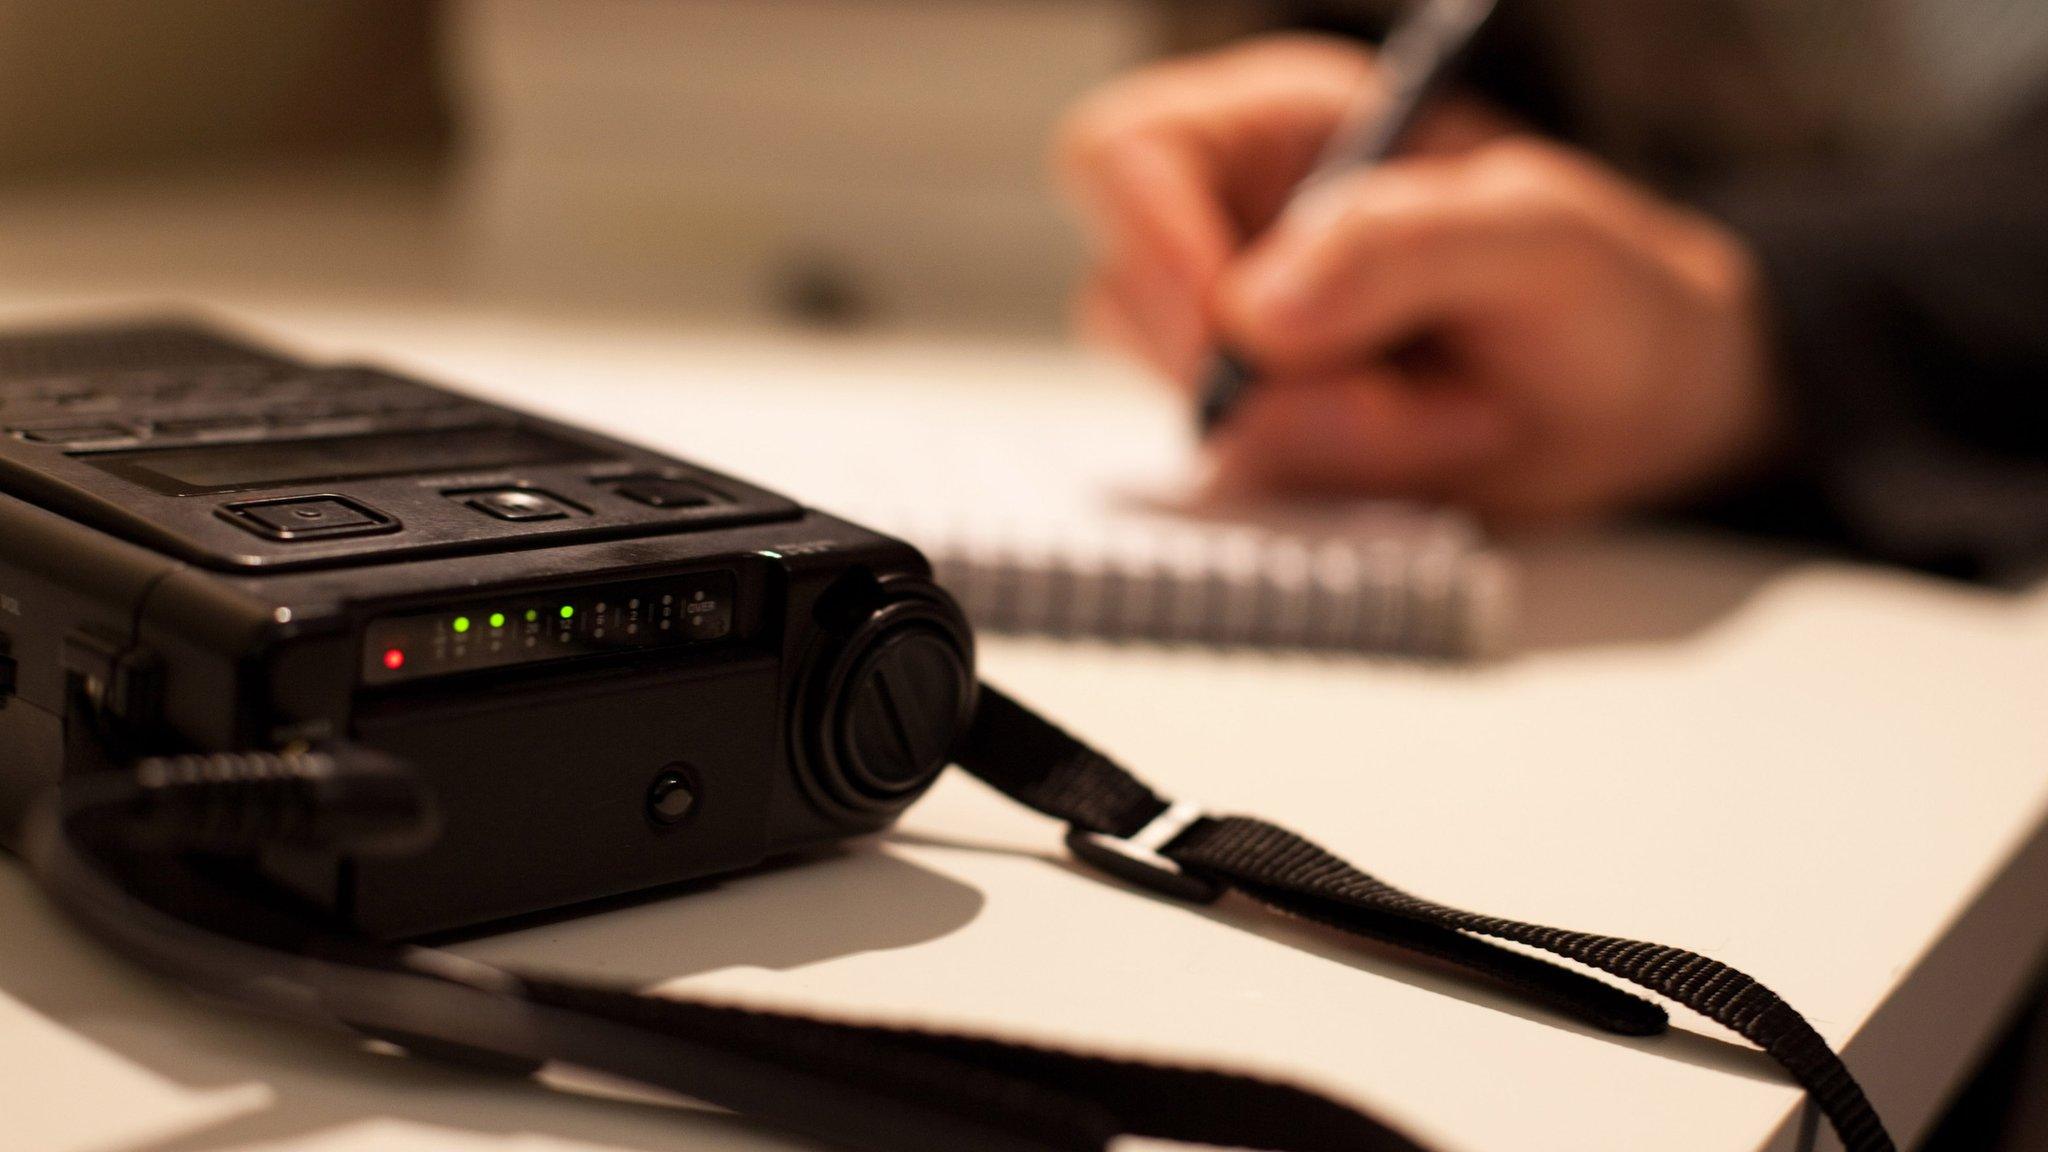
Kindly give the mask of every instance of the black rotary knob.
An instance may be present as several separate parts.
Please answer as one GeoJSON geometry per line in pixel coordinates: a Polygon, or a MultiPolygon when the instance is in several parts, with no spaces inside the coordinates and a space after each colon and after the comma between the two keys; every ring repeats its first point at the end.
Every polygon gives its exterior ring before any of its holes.
{"type": "Polygon", "coordinates": [[[920,795],[946,765],[972,717],[976,693],[971,634],[952,600],[927,584],[884,587],[845,620],[842,639],[821,661],[810,689],[803,743],[816,798],[847,815],[865,819],[898,811],[920,795]]]}
{"type": "Polygon", "coordinates": [[[935,627],[907,625],[882,635],[857,660],[842,696],[832,735],[843,771],[860,790],[879,797],[894,797],[922,787],[943,767],[956,740],[973,687],[973,679],[956,644],[935,627]]]}

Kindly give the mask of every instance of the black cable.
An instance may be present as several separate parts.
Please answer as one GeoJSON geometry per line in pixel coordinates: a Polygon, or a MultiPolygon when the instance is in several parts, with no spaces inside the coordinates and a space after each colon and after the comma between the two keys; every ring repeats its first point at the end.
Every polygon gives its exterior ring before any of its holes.
{"type": "MultiPolygon", "coordinates": [[[[346,809],[317,814],[302,808],[313,781],[328,798],[370,797],[369,809],[399,812],[386,778],[372,787],[342,788],[332,767],[309,773],[253,757],[187,758],[169,783],[161,761],[75,783],[37,806],[27,834],[27,857],[51,900],[90,934],[146,966],[191,987],[298,1021],[396,1042],[417,1054],[527,1072],[549,1061],[575,1064],[676,1092],[843,1147],[886,1152],[1098,1152],[1122,1134],[1226,1143],[1281,1152],[1422,1152],[1420,1145],[1349,1107],[1293,1086],[1226,1072],[1113,1059],[968,1035],[877,1027],[644,994],[634,990],[514,973],[443,952],[383,944],[344,931],[246,884],[248,870],[172,843],[177,823],[160,817],[171,800],[209,815],[191,824],[194,840],[209,847],[261,841],[249,829],[357,831],[380,843],[399,842],[401,829],[346,809]],[[253,807],[243,818],[230,813],[238,797],[253,807]]],[[[373,763],[340,754],[329,765],[373,763]]]]}

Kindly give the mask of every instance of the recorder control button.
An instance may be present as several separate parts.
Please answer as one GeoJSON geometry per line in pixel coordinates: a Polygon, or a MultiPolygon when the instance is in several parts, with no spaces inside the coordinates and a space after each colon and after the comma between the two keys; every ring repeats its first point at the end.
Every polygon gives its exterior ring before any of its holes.
{"type": "Polygon", "coordinates": [[[58,427],[15,429],[16,436],[33,443],[55,445],[64,445],[129,439],[133,434],[127,429],[113,424],[92,424],[58,427]]]}
{"type": "Polygon", "coordinates": [[[519,522],[554,520],[569,517],[575,513],[568,505],[544,493],[523,489],[504,489],[492,491],[468,494],[467,502],[469,506],[501,520],[519,522]]]}
{"type": "Polygon", "coordinates": [[[662,477],[638,477],[617,484],[612,490],[618,495],[646,506],[666,509],[699,507],[711,503],[713,498],[707,490],[690,482],[662,477]]]}
{"type": "Polygon", "coordinates": [[[163,436],[221,437],[258,435],[265,429],[262,421],[247,417],[205,417],[156,421],[153,425],[154,433],[163,436]]]}
{"type": "Polygon", "coordinates": [[[220,510],[223,516],[250,531],[273,539],[286,540],[384,531],[397,527],[394,520],[362,505],[335,497],[308,497],[293,499],[226,505],[220,510]]]}

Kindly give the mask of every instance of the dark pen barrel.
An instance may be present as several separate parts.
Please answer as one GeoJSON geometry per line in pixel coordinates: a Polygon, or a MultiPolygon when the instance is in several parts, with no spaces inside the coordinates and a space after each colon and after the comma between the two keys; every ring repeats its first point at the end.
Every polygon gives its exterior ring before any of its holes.
{"type": "Polygon", "coordinates": [[[1201,436],[1211,435],[1229,421],[1256,378],[1254,370],[1242,357],[1227,349],[1214,353],[1204,370],[1198,414],[1198,426],[1201,436]]]}

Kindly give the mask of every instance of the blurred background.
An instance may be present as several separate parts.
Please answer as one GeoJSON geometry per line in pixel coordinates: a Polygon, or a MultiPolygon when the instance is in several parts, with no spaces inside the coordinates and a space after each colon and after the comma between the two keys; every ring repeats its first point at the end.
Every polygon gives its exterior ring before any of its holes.
{"type": "Polygon", "coordinates": [[[259,292],[470,301],[620,314],[1043,334],[1063,328],[1064,294],[1081,257],[1044,172],[1045,137],[1074,96],[1136,62],[1301,17],[1298,7],[1233,0],[582,0],[362,0],[307,5],[247,0],[0,0],[0,277],[49,298],[114,285],[177,297],[259,292]]]}

